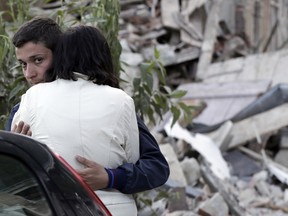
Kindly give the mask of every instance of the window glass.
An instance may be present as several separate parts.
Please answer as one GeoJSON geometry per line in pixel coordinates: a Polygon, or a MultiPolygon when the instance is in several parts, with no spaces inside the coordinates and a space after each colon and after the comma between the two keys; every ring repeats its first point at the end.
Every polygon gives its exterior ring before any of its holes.
{"type": "Polygon", "coordinates": [[[13,157],[5,155],[0,154],[0,216],[44,216],[48,216],[52,215],[50,208],[42,190],[38,182],[33,174],[22,162],[13,157]]]}

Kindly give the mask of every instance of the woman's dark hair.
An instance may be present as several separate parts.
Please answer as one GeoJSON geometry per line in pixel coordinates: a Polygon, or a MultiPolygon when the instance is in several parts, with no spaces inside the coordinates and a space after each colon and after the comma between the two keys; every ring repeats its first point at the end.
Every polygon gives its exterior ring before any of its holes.
{"type": "Polygon", "coordinates": [[[95,83],[101,85],[107,85],[119,88],[119,80],[113,68],[112,57],[107,41],[102,34],[96,27],[81,25],[80,26],[69,28],[66,32],[61,35],[56,48],[53,54],[53,69],[46,73],[46,81],[52,81],[56,77],[69,80],[77,80],[73,72],[77,72],[88,76],[88,80],[91,80],[95,83]]]}

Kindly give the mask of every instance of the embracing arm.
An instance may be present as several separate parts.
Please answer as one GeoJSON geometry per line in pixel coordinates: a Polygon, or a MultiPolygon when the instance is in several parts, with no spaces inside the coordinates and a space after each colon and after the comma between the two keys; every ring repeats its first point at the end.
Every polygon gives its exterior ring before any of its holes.
{"type": "Polygon", "coordinates": [[[126,193],[135,193],[155,188],[164,184],[167,180],[169,176],[170,172],[169,166],[166,160],[160,150],[157,142],[141,119],[137,117],[138,126],[139,130],[140,146],[140,157],[136,164],[129,163],[121,165],[118,169],[125,170],[126,174],[126,183],[123,188],[120,189],[121,192],[126,193]]]}
{"type": "Polygon", "coordinates": [[[20,102],[13,107],[11,111],[8,119],[6,123],[5,128],[6,131],[10,131],[16,133],[18,133],[29,136],[32,136],[32,131],[30,129],[30,125],[26,124],[25,122],[21,121],[17,124],[14,125],[13,128],[11,128],[13,119],[15,114],[18,110],[20,105],[20,102]]]}
{"type": "Polygon", "coordinates": [[[140,158],[135,164],[129,163],[124,164],[115,169],[106,169],[100,165],[94,162],[81,157],[76,158],[80,163],[86,166],[85,169],[78,171],[79,173],[94,190],[101,189],[105,187],[114,188],[124,193],[131,194],[155,188],[164,184],[168,179],[170,172],[169,166],[166,160],[160,150],[158,144],[141,119],[137,117],[140,141],[140,158]]]}

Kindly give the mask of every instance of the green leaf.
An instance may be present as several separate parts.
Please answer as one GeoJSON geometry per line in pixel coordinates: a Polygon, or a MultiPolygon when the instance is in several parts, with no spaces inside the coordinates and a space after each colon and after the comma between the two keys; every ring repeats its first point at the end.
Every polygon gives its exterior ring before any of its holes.
{"type": "Polygon", "coordinates": [[[154,47],[154,55],[156,59],[159,59],[160,58],[160,54],[156,47],[154,47]]]}
{"type": "Polygon", "coordinates": [[[152,90],[151,86],[149,85],[147,84],[149,83],[145,84],[144,83],[143,87],[145,91],[146,91],[149,96],[153,95],[152,94],[151,90],[152,90]]]}
{"type": "Polygon", "coordinates": [[[186,95],[187,91],[181,90],[174,90],[169,96],[172,98],[179,98],[177,99],[181,98],[186,95]]]}
{"type": "Polygon", "coordinates": [[[166,86],[162,86],[162,87],[166,92],[169,96],[170,95],[172,94],[172,91],[170,87],[166,86]]]}
{"type": "Polygon", "coordinates": [[[134,88],[138,89],[141,83],[141,79],[139,78],[134,78],[133,83],[134,88]]]}
{"type": "Polygon", "coordinates": [[[150,67],[150,63],[146,62],[143,62],[139,65],[141,72],[145,72],[143,71],[147,72],[149,67],[150,67]]]}
{"type": "Polygon", "coordinates": [[[155,64],[152,60],[149,64],[149,67],[147,69],[147,73],[152,74],[154,72],[155,68],[155,64]]]}
{"type": "Polygon", "coordinates": [[[12,100],[11,99],[16,97],[17,95],[19,96],[24,90],[25,89],[23,85],[17,85],[16,87],[12,89],[12,90],[9,94],[8,100],[12,100]]]}
{"type": "Polygon", "coordinates": [[[147,112],[149,119],[154,125],[156,124],[155,121],[153,109],[150,107],[148,107],[147,112]]]}
{"type": "Polygon", "coordinates": [[[154,99],[153,101],[152,99],[151,104],[152,105],[154,109],[157,114],[157,116],[158,114],[160,118],[162,121],[162,111],[161,107],[157,105],[157,102],[156,104],[154,99]]]}
{"type": "Polygon", "coordinates": [[[173,106],[171,107],[171,111],[173,115],[173,120],[171,126],[171,127],[176,123],[179,118],[181,114],[181,112],[177,107],[173,106]]]}
{"type": "Polygon", "coordinates": [[[141,199],[139,200],[147,206],[152,206],[152,200],[150,199],[139,198],[141,199]]]}
{"type": "Polygon", "coordinates": [[[192,111],[195,109],[191,106],[188,106],[184,103],[183,102],[179,102],[178,104],[181,108],[182,109],[186,112],[187,112],[187,113],[192,111]]]}
{"type": "Polygon", "coordinates": [[[161,71],[162,70],[157,69],[159,70],[156,70],[157,75],[161,84],[164,85],[166,84],[165,75],[164,77],[161,71]]]}
{"type": "Polygon", "coordinates": [[[154,94],[153,96],[158,106],[159,106],[164,110],[166,111],[167,105],[166,97],[161,96],[163,95],[158,94],[154,94]]]}

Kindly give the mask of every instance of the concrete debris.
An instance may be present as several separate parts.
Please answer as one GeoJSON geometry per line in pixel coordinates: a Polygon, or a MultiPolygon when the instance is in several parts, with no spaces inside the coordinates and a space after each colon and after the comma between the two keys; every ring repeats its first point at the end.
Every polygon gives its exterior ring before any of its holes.
{"type": "Polygon", "coordinates": [[[168,136],[179,139],[183,140],[191,145],[193,149],[194,149],[203,156],[204,159],[208,161],[211,165],[211,168],[216,176],[221,179],[231,178],[230,177],[229,170],[227,165],[222,156],[219,149],[215,143],[208,137],[202,134],[196,134],[192,135],[189,131],[183,128],[176,122],[171,129],[172,118],[168,122],[164,128],[168,136]]]}
{"type": "Polygon", "coordinates": [[[197,215],[206,216],[223,216],[288,215],[288,170],[288,143],[287,139],[288,113],[287,100],[288,96],[286,92],[288,80],[287,72],[288,56],[287,46],[288,36],[288,5],[283,1],[263,1],[199,0],[195,1],[183,0],[164,0],[122,1],[120,38],[125,46],[122,57],[128,74],[127,78],[129,82],[139,75],[137,65],[143,60],[154,59],[154,47],[160,52],[160,58],[167,71],[167,82],[171,87],[187,91],[183,102],[190,104],[202,104],[192,123],[185,128],[176,123],[172,129],[169,124],[170,114],[165,115],[164,120],[152,130],[162,150],[170,165],[171,175],[166,184],[154,190],[144,192],[136,195],[140,216],[148,215],[191,216],[197,215]],[[143,203],[148,198],[151,202],[143,203]]]}
{"type": "MultiPolygon", "coordinates": [[[[137,194],[136,198],[140,216],[152,215],[189,216],[199,215],[204,216],[257,216],[281,216],[288,215],[288,162],[287,158],[288,150],[288,103],[288,78],[287,74],[288,62],[288,3],[283,0],[248,1],[230,0],[120,0],[121,10],[119,18],[119,39],[123,48],[121,59],[125,73],[120,77],[128,81],[122,88],[131,95],[133,91],[132,80],[140,75],[139,64],[144,61],[154,59],[154,47],[158,50],[167,74],[167,84],[176,89],[182,89],[188,92],[183,101],[188,104],[204,104],[191,124],[183,129],[177,122],[172,129],[166,126],[170,116],[167,114],[162,122],[151,130],[155,136],[163,153],[170,165],[171,175],[166,184],[156,189],[137,194]]],[[[39,1],[38,7],[31,8],[31,14],[51,14],[54,9],[62,5],[62,1],[53,1],[49,4],[39,1]]],[[[87,0],[80,3],[87,5],[91,1],[87,0]]]]}

